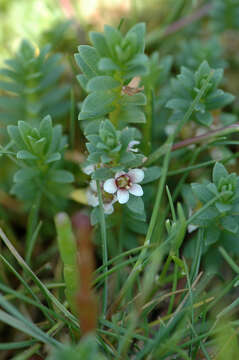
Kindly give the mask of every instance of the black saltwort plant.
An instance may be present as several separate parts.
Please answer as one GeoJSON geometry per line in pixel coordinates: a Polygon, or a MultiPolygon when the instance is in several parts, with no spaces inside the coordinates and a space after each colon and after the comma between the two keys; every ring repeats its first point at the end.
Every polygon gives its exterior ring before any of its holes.
{"type": "Polygon", "coordinates": [[[8,93],[4,96],[0,96],[1,122],[8,124],[15,124],[19,120],[26,121],[37,125],[42,118],[49,114],[55,119],[63,116],[69,109],[69,100],[66,100],[66,96],[69,91],[69,85],[60,85],[59,79],[64,71],[64,67],[60,63],[61,58],[60,54],[50,54],[51,45],[47,45],[40,49],[37,48],[27,40],[23,40],[20,45],[18,50],[16,56],[5,61],[5,66],[0,69],[0,74],[4,77],[0,84],[0,89],[8,93]]]}
{"type": "Polygon", "coordinates": [[[62,169],[60,160],[62,159],[63,153],[66,147],[66,139],[63,135],[61,125],[53,126],[51,118],[49,115],[40,121],[38,127],[31,125],[24,121],[19,121],[17,126],[13,125],[8,126],[8,133],[13,144],[12,148],[16,149],[16,157],[21,168],[15,174],[13,179],[15,184],[10,191],[23,200],[32,202],[37,194],[45,195],[54,203],[61,192],[64,193],[64,190],[60,184],[72,183],[74,179],[72,174],[68,171],[62,169]]]}
{"type": "Polygon", "coordinates": [[[53,213],[63,205],[62,199],[66,198],[71,188],[67,186],[75,180],[72,173],[63,169],[62,159],[64,151],[66,147],[66,138],[62,133],[62,129],[61,125],[52,125],[51,117],[48,115],[39,122],[38,126],[31,125],[25,121],[19,121],[17,125],[8,125],[8,131],[11,142],[11,148],[15,151],[17,164],[20,168],[15,174],[13,178],[14,184],[10,192],[15,195],[20,199],[24,201],[26,206],[31,206],[31,210],[29,218],[29,223],[26,241],[26,257],[29,262],[31,255],[35,239],[34,234],[38,221],[38,214],[42,203],[47,199],[48,207],[52,207],[53,213]]]}
{"type": "MultiPolygon", "coordinates": [[[[183,115],[187,110],[193,100],[207,80],[208,77],[212,70],[206,61],[203,61],[200,65],[198,69],[194,72],[185,67],[181,67],[181,72],[176,79],[173,79],[171,85],[172,86],[171,99],[167,102],[166,106],[174,111],[171,121],[181,119],[183,115]]],[[[218,87],[223,77],[223,69],[220,68],[213,71],[213,75],[208,83],[203,96],[200,101],[194,109],[191,119],[204,126],[210,126],[213,121],[212,111],[230,104],[234,100],[234,96],[232,94],[226,93],[218,87]]]]}
{"type": "MultiPolygon", "coordinates": [[[[160,175],[160,169],[156,167],[150,169],[150,176],[144,178],[145,172],[141,169],[146,158],[137,147],[140,143],[141,135],[138,129],[131,127],[132,124],[144,124],[146,120],[142,106],[146,106],[146,97],[143,91],[144,87],[140,85],[141,77],[147,74],[148,57],[144,53],[144,46],[145,24],[141,23],[132,27],[124,37],[119,30],[109,26],[105,26],[103,34],[94,32],[90,33],[90,38],[93,46],[83,45],[79,46],[75,59],[83,74],[78,76],[78,80],[85,91],[89,94],[82,103],[78,119],[83,122],[84,134],[89,142],[86,144],[89,155],[84,166],[86,172],[91,172],[92,181],[91,188],[88,193],[89,201],[93,206],[98,206],[96,185],[95,181],[99,181],[103,192],[103,204],[105,212],[112,213],[113,209],[112,205],[117,201],[122,204],[127,203],[128,210],[137,218],[145,220],[144,207],[142,199],[143,191],[139,183],[144,179],[144,183],[157,179],[160,175]]],[[[96,210],[92,215],[92,223],[96,222],[96,210]]]]}

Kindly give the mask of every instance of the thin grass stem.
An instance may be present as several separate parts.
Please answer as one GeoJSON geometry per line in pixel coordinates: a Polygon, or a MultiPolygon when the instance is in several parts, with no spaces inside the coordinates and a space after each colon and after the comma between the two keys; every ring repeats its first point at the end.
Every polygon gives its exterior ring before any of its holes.
{"type": "MultiPolygon", "coordinates": [[[[100,182],[98,180],[96,181],[97,185],[97,192],[99,201],[100,215],[100,225],[101,231],[102,251],[102,256],[104,268],[104,273],[108,273],[108,268],[107,264],[108,260],[107,241],[107,237],[106,226],[104,211],[103,203],[102,194],[100,186],[100,182]]],[[[108,276],[106,275],[104,279],[103,298],[102,308],[102,312],[104,317],[106,316],[107,309],[108,293],[108,276]]]]}

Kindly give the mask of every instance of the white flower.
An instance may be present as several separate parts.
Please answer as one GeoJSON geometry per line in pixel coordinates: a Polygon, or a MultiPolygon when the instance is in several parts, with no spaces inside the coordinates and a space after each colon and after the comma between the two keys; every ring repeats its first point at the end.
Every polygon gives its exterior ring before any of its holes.
{"type": "Polygon", "coordinates": [[[191,224],[189,225],[188,226],[188,233],[191,233],[194,232],[197,228],[198,230],[198,226],[191,224]]]}
{"type": "Polygon", "coordinates": [[[132,169],[127,173],[122,171],[117,173],[116,172],[115,178],[111,178],[105,181],[104,184],[104,191],[108,193],[113,194],[117,193],[117,200],[122,204],[126,203],[129,199],[129,193],[135,196],[141,196],[143,195],[143,191],[142,187],[137,183],[139,183],[143,180],[144,176],[144,171],[140,169],[132,169]]]}
{"type": "MultiPolygon", "coordinates": [[[[93,207],[97,207],[99,204],[96,181],[95,180],[91,180],[93,181],[90,181],[90,185],[86,193],[87,197],[88,204],[93,207]]],[[[102,194],[104,211],[106,215],[112,214],[114,210],[113,205],[117,200],[115,195],[109,194],[108,194],[103,191],[102,194]]]]}
{"type": "Polygon", "coordinates": [[[165,129],[165,133],[168,135],[170,135],[174,133],[176,129],[176,125],[174,124],[169,124],[171,125],[166,125],[164,129],[165,129]]]}
{"type": "Polygon", "coordinates": [[[139,151],[138,148],[134,148],[134,146],[140,144],[140,142],[135,140],[131,140],[133,141],[130,141],[127,147],[127,152],[137,152],[139,151]]]}
{"type": "Polygon", "coordinates": [[[89,165],[88,165],[82,168],[82,170],[85,174],[89,175],[93,173],[95,170],[95,165],[91,165],[93,164],[89,165]]]}

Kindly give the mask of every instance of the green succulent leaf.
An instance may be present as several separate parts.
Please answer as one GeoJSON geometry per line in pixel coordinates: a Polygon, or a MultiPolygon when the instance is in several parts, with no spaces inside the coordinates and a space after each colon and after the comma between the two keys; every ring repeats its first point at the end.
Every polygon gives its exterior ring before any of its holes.
{"type": "Polygon", "coordinates": [[[24,168],[17,171],[14,176],[14,182],[19,183],[23,183],[27,181],[32,180],[34,177],[39,176],[40,172],[37,168],[25,167],[24,168]]]}
{"type": "Polygon", "coordinates": [[[93,47],[86,45],[80,45],[78,48],[79,53],[75,54],[75,58],[78,65],[81,69],[88,79],[88,80],[96,76],[100,75],[98,68],[99,57],[96,51],[93,47]]]}
{"type": "Polygon", "coordinates": [[[201,184],[193,183],[192,185],[191,183],[192,189],[193,191],[196,196],[202,203],[206,203],[210,201],[214,196],[213,194],[206,186],[201,184]]]}
{"type": "Polygon", "coordinates": [[[236,218],[232,216],[227,216],[222,219],[222,225],[224,228],[226,230],[234,234],[236,234],[238,232],[239,226],[238,222],[238,218],[236,218]]]}
{"type": "Polygon", "coordinates": [[[146,184],[154,181],[158,179],[161,175],[161,168],[158,166],[151,166],[153,167],[149,167],[145,169],[144,170],[144,178],[141,184],[146,184]]]}
{"type": "Polygon", "coordinates": [[[26,150],[22,150],[17,152],[17,157],[18,159],[27,160],[36,160],[37,158],[37,156],[33,154],[26,150]]]}
{"type": "Polygon", "coordinates": [[[58,170],[53,169],[50,173],[50,179],[52,182],[61,183],[72,183],[74,180],[74,176],[69,171],[57,169],[58,170]]]}
{"type": "Polygon", "coordinates": [[[96,32],[90,32],[89,36],[92,43],[97,52],[100,57],[110,56],[110,52],[104,34],[103,34],[96,32]]]}
{"type": "Polygon", "coordinates": [[[110,169],[104,168],[100,168],[95,170],[92,176],[92,179],[97,180],[107,180],[107,179],[112,177],[112,171],[110,169]]]}
{"type": "Polygon", "coordinates": [[[208,246],[209,246],[216,243],[219,240],[221,232],[220,228],[217,227],[212,225],[206,229],[204,233],[205,241],[205,245],[208,246]]]}
{"type": "Polygon", "coordinates": [[[114,79],[113,77],[109,76],[96,76],[89,81],[87,85],[87,90],[88,92],[99,91],[105,91],[110,90],[116,88],[120,86],[120,82],[114,79]]]}
{"type": "Polygon", "coordinates": [[[226,169],[223,165],[223,164],[217,162],[214,167],[213,170],[213,182],[214,182],[216,186],[218,186],[221,179],[224,178],[228,176],[228,173],[226,169]]]}
{"type": "Polygon", "coordinates": [[[93,118],[91,119],[105,115],[110,112],[114,110],[115,107],[113,103],[117,96],[113,93],[108,91],[96,91],[88,95],[84,101],[82,106],[82,110],[79,115],[79,120],[83,120],[93,118]]]}
{"type": "Polygon", "coordinates": [[[128,203],[127,201],[127,206],[129,210],[133,213],[137,215],[145,216],[144,203],[142,198],[141,197],[137,197],[132,195],[131,194],[128,203]]]}
{"type": "Polygon", "coordinates": [[[118,115],[118,119],[121,124],[124,125],[128,123],[144,123],[146,122],[146,118],[144,112],[138,108],[134,106],[123,106],[120,111],[118,115]]]}

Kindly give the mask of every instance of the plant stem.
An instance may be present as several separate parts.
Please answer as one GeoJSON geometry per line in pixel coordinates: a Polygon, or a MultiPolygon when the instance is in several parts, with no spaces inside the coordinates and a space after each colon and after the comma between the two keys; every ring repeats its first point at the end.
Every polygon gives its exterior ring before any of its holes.
{"type": "Polygon", "coordinates": [[[151,153],[151,147],[152,131],[153,105],[154,107],[153,100],[154,102],[153,93],[153,89],[152,89],[147,86],[146,92],[147,100],[147,104],[145,107],[146,118],[146,122],[144,127],[144,131],[143,142],[144,153],[146,156],[151,153]]]}
{"type": "MultiPolygon", "coordinates": [[[[99,180],[96,181],[97,185],[97,190],[99,202],[100,214],[100,226],[101,230],[102,250],[102,256],[104,268],[104,273],[108,273],[108,268],[107,264],[108,260],[107,247],[107,237],[106,228],[105,217],[104,212],[102,195],[99,180]]],[[[107,308],[108,290],[108,279],[106,274],[104,281],[103,298],[102,310],[104,318],[106,315],[107,308]]]]}
{"type": "Polygon", "coordinates": [[[172,260],[171,254],[169,254],[163,268],[158,281],[160,285],[161,283],[162,282],[163,282],[167,273],[167,272],[172,260]]]}
{"type": "Polygon", "coordinates": [[[71,221],[67,214],[63,213],[58,213],[55,217],[55,223],[57,234],[57,238],[58,246],[62,262],[63,262],[63,269],[64,279],[66,287],[65,291],[66,297],[71,309],[74,314],[78,314],[77,310],[76,297],[81,279],[80,279],[78,266],[77,261],[77,248],[76,239],[72,230],[71,221]]]}
{"type": "Polygon", "coordinates": [[[71,90],[71,100],[70,117],[70,144],[72,149],[74,149],[75,143],[75,98],[73,88],[71,90]]]}
{"type": "Polygon", "coordinates": [[[148,34],[146,38],[146,45],[148,46],[152,46],[163,38],[175,33],[179,31],[185,27],[198,20],[199,20],[208,14],[211,9],[211,4],[206,4],[195,12],[189,15],[178,20],[167,27],[161,28],[162,29],[157,29],[148,34]]]}
{"type": "Polygon", "coordinates": [[[197,240],[195,252],[195,257],[193,258],[193,262],[191,266],[190,279],[190,280],[192,283],[197,276],[199,271],[199,270],[201,259],[203,248],[204,233],[204,229],[202,228],[200,228],[197,235],[197,240]]]}
{"type": "Polygon", "coordinates": [[[187,146],[198,143],[205,140],[209,140],[214,137],[225,136],[235,132],[239,132],[239,123],[236,123],[231,125],[213,130],[210,131],[206,133],[192,138],[186,139],[173,145],[172,150],[174,151],[187,146]]]}
{"type": "Polygon", "coordinates": [[[178,276],[178,266],[179,265],[175,264],[173,277],[172,292],[172,296],[170,297],[170,301],[167,314],[170,315],[172,313],[174,304],[175,297],[175,293],[177,288],[178,276]]]}
{"type": "Polygon", "coordinates": [[[143,249],[139,255],[138,259],[133,268],[125,283],[120,292],[119,296],[113,305],[113,309],[117,308],[121,302],[127,292],[132,286],[142,269],[142,265],[146,255],[149,244],[150,244],[152,235],[158,218],[158,214],[161,200],[166,179],[170,157],[171,152],[172,140],[173,135],[171,135],[168,140],[166,146],[167,144],[167,152],[164,161],[162,172],[159,183],[155,203],[148,230],[146,236],[143,249]]]}
{"type": "Polygon", "coordinates": [[[42,195],[40,191],[36,197],[31,209],[28,220],[27,232],[26,239],[26,261],[30,266],[31,257],[37,235],[37,231],[35,234],[35,232],[37,229],[38,218],[41,200],[42,195]]]}
{"type": "Polygon", "coordinates": [[[193,22],[198,20],[208,14],[212,7],[211,4],[207,4],[205,5],[192,14],[188,16],[184,17],[173,23],[165,30],[164,35],[165,36],[171,35],[172,34],[180,30],[193,22]]]}
{"type": "Polygon", "coordinates": [[[224,259],[234,271],[238,274],[239,274],[239,267],[230,256],[225,249],[221,246],[219,248],[219,252],[220,252],[224,259]]]}

